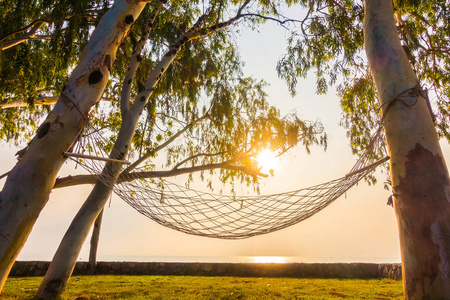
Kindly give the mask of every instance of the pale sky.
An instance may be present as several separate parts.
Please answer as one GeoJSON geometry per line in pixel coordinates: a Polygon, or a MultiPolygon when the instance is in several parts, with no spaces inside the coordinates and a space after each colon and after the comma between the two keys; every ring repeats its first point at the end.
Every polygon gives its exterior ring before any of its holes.
{"type": "MultiPolygon", "coordinates": [[[[105,211],[99,245],[99,260],[107,260],[109,256],[122,256],[124,260],[131,256],[295,256],[318,261],[324,260],[346,261],[349,257],[356,261],[372,261],[376,258],[389,262],[400,260],[397,224],[393,208],[386,205],[390,192],[382,188],[387,176],[378,172],[378,184],[371,187],[362,181],[329,206],[314,216],[291,227],[272,233],[243,240],[222,240],[188,235],[164,227],[141,215],[116,196],[113,196],[105,211]]],[[[267,24],[258,31],[242,30],[240,40],[246,75],[264,79],[272,85],[268,89],[270,101],[285,113],[295,110],[302,119],[321,120],[329,136],[329,143],[327,152],[318,147],[313,147],[310,156],[299,146],[282,157],[273,178],[263,179],[261,194],[269,194],[295,190],[342,177],[351,169],[357,158],[352,156],[344,130],[338,126],[341,115],[339,101],[332,88],[327,95],[315,95],[315,74],[311,73],[309,81],[299,80],[298,95],[292,99],[284,83],[278,77],[275,70],[277,61],[284,52],[285,31],[273,24],[267,24]]],[[[20,255],[18,260],[50,260],[72,219],[90,191],[90,185],[54,190],[47,205],[41,214],[27,242],[20,255]]],[[[0,160],[0,174],[9,171],[15,163],[14,153],[18,150],[2,144],[0,160]]],[[[450,161],[450,146],[444,141],[443,150],[446,160],[450,161]]],[[[89,237],[79,259],[88,259],[89,237]]],[[[71,174],[71,163],[67,163],[61,175],[71,174]]],[[[197,189],[201,184],[195,183],[197,189]]]]}

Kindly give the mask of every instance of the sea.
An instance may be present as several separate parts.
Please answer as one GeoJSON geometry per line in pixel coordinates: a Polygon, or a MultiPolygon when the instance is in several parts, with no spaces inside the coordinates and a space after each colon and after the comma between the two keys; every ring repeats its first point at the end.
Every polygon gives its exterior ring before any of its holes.
{"type": "MultiPolygon", "coordinates": [[[[355,258],[347,257],[307,257],[285,256],[116,256],[100,255],[97,261],[122,261],[145,262],[168,262],[191,263],[400,263],[400,257],[361,257],[355,258]]],[[[86,261],[86,259],[80,258],[79,261],[86,261]]]]}

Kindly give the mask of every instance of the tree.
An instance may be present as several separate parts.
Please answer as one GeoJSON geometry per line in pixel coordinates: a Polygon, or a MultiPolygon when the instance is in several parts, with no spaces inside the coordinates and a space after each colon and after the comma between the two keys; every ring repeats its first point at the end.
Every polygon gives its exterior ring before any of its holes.
{"type": "MultiPolygon", "coordinates": [[[[138,42],[134,40],[135,33],[131,34],[132,53],[128,70],[125,74],[119,74],[112,80],[123,81],[119,114],[113,101],[105,122],[101,121],[100,125],[109,126],[112,132],[119,128],[118,136],[110,158],[122,160],[130,148],[142,150],[148,147],[148,152],[142,154],[141,162],[153,156],[185,132],[202,141],[198,143],[191,139],[184,145],[175,145],[169,150],[168,163],[175,167],[169,172],[145,172],[124,174],[132,179],[144,176],[168,176],[187,172],[211,170],[220,167],[223,182],[238,177],[245,181],[255,181],[258,171],[252,158],[261,146],[265,145],[283,152],[301,141],[308,147],[310,143],[321,143],[317,136],[321,131],[313,124],[307,124],[293,115],[281,119],[277,110],[267,105],[261,83],[240,77],[240,63],[233,48],[225,42],[226,35],[216,35],[207,43],[197,48],[183,47],[187,42],[223,29],[241,18],[243,10],[249,1],[236,8],[237,15],[227,21],[219,22],[225,12],[226,2],[211,3],[211,10],[199,18],[189,31],[180,36],[176,37],[191,20],[166,16],[161,24],[153,24],[154,19],[163,2],[158,0],[156,8],[149,16],[149,20],[140,21],[145,25],[138,42]],[[154,45],[166,41],[173,44],[155,65],[147,59],[152,53],[141,53],[152,27],[160,30],[160,35],[153,36],[152,50],[159,49],[154,45]],[[203,110],[203,116],[198,116],[197,98],[203,93],[214,99],[209,107],[203,110]],[[144,71],[136,73],[139,63],[154,70],[148,74],[144,71]],[[172,61],[181,50],[183,58],[175,62],[181,66],[172,67],[172,61]],[[172,134],[177,122],[186,126],[177,133],[172,134]],[[135,127],[147,128],[147,132],[134,135],[135,127]],[[168,127],[161,133],[156,135],[156,128],[162,125],[168,127]],[[144,121],[139,125],[139,119],[145,107],[144,121]],[[170,75],[164,80],[162,74],[168,70],[170,75]],[[129,103],[130,96],[136,97],[133,105],[129,103]],[[161,108],[160,116],[155,118],[157,108],[161,108]],[[181,64],[184,58],[189,65],[181,64]],[[131,88],[134,79],[136,83],[135,88],[131,88]],[[178,25],[174,20],[183,20],[178,25]],[[158,145],[166,137],[166,142],[158,145]],[[189,163],[191,167],[182,167],[189,163]],[[163,96],[169,99],[159,99],[163,96]]],[[[69,230],[76,233],[70,236],[81,247],[90,226],[107,199],[112,186],[121,173],[118,164],[108,163],[103,171],[109,174],[109,185],[99,181],[69,230]]],[[[66,275],[45,281],[37,297],[46,297],[61,292],[70,276],[79,249],[70,242],[71,251],[65,250],[60,251],[66,264],[58,264],[66,275]]],[[[182,8],[194,17],[200,10],[189,2],[182,8]]],[[[83,112],[72,99],[65,100],[74,103],[74,109],[83,112]]],[[[121,65],[123,56],[118,55],[117,64],[121,65]]],[[[133,24],[137,28],[140,23],[133,17],[133,24]]],[[[54,276],[54,269],[50,268],[49,276],[54,276]]],[[[61,97],[68,97],[64,89],[61,97]]],[[[126,54],[126,45],[120,49],[126,54]]],[[[173,4],[171,12],[176,11],[173,4]]],[[[86,118],[85,112],[80,118],[86,118]]],[[[68,244],[62,244],[63,249],[68,244]]]]}
{"type": "MultiPolygon", "coordinates": [[[[255,180],[260,173],[256,167],[254,158],[259,150],[266,147],[283,152],[301,141],[306,145],[322,142],[315,136],[320,133],[314,123],[309,125],[292,115],[282,119],[276,110],[268,106],[260,85],[252,80],[239,78],[239,69],[233,64],[227,64],[226,60],[234,60],[230,53],[218,49],[219,45],[210,42],[207,48],[216,52],[221,60],[216,62],[215,68],[212,61],[206,71],[218,74],[205,76],[204,91],[213,97],[209,108],[203,108],[203,115],[192,120],[197,110],[193,94],[186,98],[180,97],[182,107],[191,102],[192,108],[180,113],[165,111],[164,115],[174,114],[170,118],[179,122],[184,118],[192,121],[156,148],[150,149],[119,177],[120,169],[110,164],[105,166],[102,176],[108,176],[108,181],[97,182],[92,192],[71,224],[58,249],[37,293],[36,298],[48,298],[58,296],[63,292],[74,267],[80,250],[92,225],[107,201],[116,180],[130,180],[146,176],[155,177],[172,176],[176,174],[220,168],[224,178],[249,175],[255,180]],[[190,138],[170,148],[168,164],[175,166],[164,174],[160,172],[129,172],[137,166],[187,133],[190,138]],[[192,167],[182,167],[189,163],[192,167]],[[209,84],[212,89],[208,92],[209,84]]],[[[179,52],[192,40],[228,27],[242,17],[242,12],[250,1],[245,1],[237,10],[236,16],[226,21],[219,22],[219,12],[215,12],[213,7],[203,14],[191,28],[179,37],[153,69],[140,92],[130,106],[129,102],[130,80],[134,78],[134,73],[127,73],[123,81],[121,105],[122,124],[110,158],[124,157],[131,143],[135,128],[148,99],[152,105],[158,107],[156,99],[152,99],[152,93],[163,74],[168,70],[179,52]],[[212,20],[214,24],[208,25],[208,19],[212,20]]],[[[136,47],[127,70],[136,70],[135,61],[146,40],[141,38],[136,47]]],[[[150,131],[155,131],[156,123],[153,119],[147,125],[150,131]]],[[[177,99],[170,101],[172,106],[177,106],[177,99]]],[[[185,70],[193,66],[184,65],[185,70]]],[[[190,76],[189,80],[195,80],[195,76],[190,76]]],[[[200,61],[205,59],[199,56],[200,61]]],[[[246,181],[251,179],[243,177],[246,181]]]]}
{"type": "Polygon", "coordinates": [[[425,94],[397,35],[392,2],[387,0],[380,1],[366,0],[365,13],[365,45],[371,72],[379,95],[390,158],[390,166],[392,183],[394,194],[394,204],[399,227],[402,258],[404,290],[406,299],[446,299],[450,297],[450,280],[448,273],[450,247],[450,222],[448,217],[450,212],[449,177],[425,94]]]}
{"type": "Polygon", "coordinates": [[[347,127],[354,152],[358,152],[366,146],[368,138],[381,121],[385,129],[387,146],[391,157],[390,170],[395,209],[399,225],[405,297],[409,299],[449,299],[448,257],[450,240],[448,216],[449,210],[449,177],[438,141],[438,135],[449,139],[448,128],[448,75],[448,14],[446,3],[439,1],[394,1],[395,10],[390,0],[366,0],[364,15],[362,3],[349,1],[320,1],[302,2],[307,11],[306,16],[300,23],[298,31],[291,37],[288,53],[279,63],[278,68],[294,94],[297,77],[305,77],[310,69],[316,69],[318,92],[325,92],[329,86],[337,82],[341,73],[344,80],[338,87],[344,112],[343,125],[347,127]],[[431,86],[438,97],[436,103],[430,105],[424,84],[431,86]],[[364,45],[369,66],[361,54],[364,45]],[[364,33],[362,29],[363,17],[365,18],[364,33]]]}
{"type": "MultiPolygon", "coordinates": [[[[298,77],[305,77],[311,69],[316,71],[318,92],[326,92],[329,86],[343,80],[338,89],[344,114],[342,123],[348,130],[348,134],[355,154],[364,149],[372,132],[379,124],[381,119],[385,124],[388,145],[392,158],[391,168],[392,184],[401,237],[404,276],[405,296],[412,298],[430,295],[437,298],[448,298],[447,260],[448,252],[448,224],[441,214],[447,212],[446,191],[448,187],[448,174],[437,144],[437,135],[449,139],[448,124],[449,75],[447,68],[449,64],[448,15],[447,2],[434,0],[430,1],[402,0],[394,1],[394,10],[389,9],[391,4],[389,0],[378,1],[380,7],[374,8],[372,1],[367,1],[366,13],[367,21],[366,42],[363,33],[363,20],[364,14],[362,1],[333,0],[328,1],[320,0],[285,1],[288,4],[298,4],[307,10],[305,16],[296,23],[287,54],[279,63],[278,70],[294,94],[298,77]],[[393,58],[398,57],[402,67],[392,71],[391,66],[400,66],[394,59],[392,65],[378,63],[380,52],[370,37],[376,37],[381,45],[388,45],[393,58]],[[418,80],[436,94],[436,101],[430,105],[424,106],[425,93],[416,86],[418,80]],[[385,90],[388,73],[376,66],[391,70],[391,75],[400,73],[401,77],[389,80],[389,91],[385,90]],[[379,25],[388,24],[389,28],[385,30],[389,43],[381,39],[379,25]],[[437,134],[431,129],[430,106],[434,112],[437,134]],[[406,128],[401,121],[406,112],[411,121],[406,128]],[[366,44],[370,68],[362,53],[366,44]],[[384,18],[396,18],[387,20],[375,15],[377,11],[384,12],[384,18]],[[423,196],[427,201],[417,200],[417,195],[423,196]],[[408,190],[408,186],[418,188],[414,191],[408,190]],[[377,104],[377,95],[383,104],[377,104]],[[415,169],[421,177],[413,175],[415,169]],[[422,251],[427,254],[421,259],[422,251]],[[394,124],[400,125],[396,131],[394,124]],[[415,104],[406,108],[408,103],[415,104]],[[416,164],[411,164],[414,157],[416,164]],[[415,76],[411,71],[412,64],[415,76]]],[[[261,5],[275,15],[279,8],[270,1],[259,1],[261,5]]]]}
{"type": "Polygon", "coordinates": [[[21,152],[19,161],[11,171],[0,194],[0,237],[2,241],[0,245],[0,286],[2,288],[13,263],[24,243],[41,210],[47,201],[58,171],[65,159],[62,153],[68,150],[72,145],[86,121],[86,116],[91,107],[99,100],[107,83],[118,45],[144,7],[146,3],[138,2],[116,1],[112,7],[100,21],[85,48],[77,66],[68,80],[57,103],[25,150],[21,152]]]}

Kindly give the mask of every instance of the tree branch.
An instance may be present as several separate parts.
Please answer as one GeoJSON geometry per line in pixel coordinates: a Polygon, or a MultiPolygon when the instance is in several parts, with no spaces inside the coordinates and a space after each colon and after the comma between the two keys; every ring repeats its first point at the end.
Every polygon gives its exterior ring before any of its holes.
{"type": "MultiPolygon", "coordinates": [[[[21,35],[17,37],[1,43],[1,50],[5,50],[19,44],[32,38],[35,37],[36,32],[48,21],[39,20],[32,23],[33,24],[30,31],[26,32],[21,35]]],[[[31,24],[30,25],[19,31],[20,32],[29,28],[31,24]]],[[[3,40],[8,37],[6,37],[1,40],[3,40]]]]}
{"type": "Polygon", "coordinates": [[[263,177],[268,177],[268,175],[262,173],[257,170],[251,170],[243,166],[239,166],[233,165],[227,162],[220,162],[222,163],[217,163],[195,166],[183,168],[164,171],[135,172],[131,173],[123,173],[120,175],[117,183],[124,182],[128,182],[136,179],[155,178],[161,178],[177,176],[178,175],[191,173],[208,170],[219,169],[224,169],[237,171],[242,172],[254,177],[260,176],[263,177]]]}
{"type": "MultiPolygon", "coordinates": [[[[159,171],[137,172],[129,173],[123,172],[115,183],[128,182],[138,179],[157,178],[162,178],[173,177],[179,175],[214,169],[221,169],[232,170],[242,172],[254,177],[260,176],[265,178],[269,176],[258,171],[249,169],[244,166],[231,165],[229,161],[225,162],[217,163],[181,168],[173,169],[165,171],[159,171]]],[[[98,178],[94,175],[76,175],[56,179],[53,189],[66,187],[83,184],[95,184],[98,178]]]]}
{"type": "Polygon", "coordinates": [[[257,17],[263,19],[272,21],[276,22],[281,25],[285,25],[284,24],[289,22],[298,23],[303,23],[304,21],[305,20],[288,19],[282,20],[272,17],[264,16],[259,14],[251,13],[246,13],[248,14],[243,14],[240,16],[245,17],[250,16],[257,17]]]}
{"type": "MultiPolygon", "coordinates": [[[[29,104],[25,99],[21,98],[16,98],[10,99],[12,98],[2,99],[2,101],[0,101],[0,108],[2,109],[11,108],[24,107],[29,105],[29,104]]],[[[55,104],[60,96],[40,96],[35,100],[34,105],[46,105],[55,104]]]]}
{"type": "Polygon", "coordinates": [[[212,157],[224,154],[226,152],[221,152],[217,153],[199,153],[186,158],[174,166],[173,169],[178,169],[179,167],[180,166],[188,162],[189,161],[199,157],[212,157]]]}
{"type": "MultiPolygon", "coordinates": [[[[21,107],[25,107],[30,105],[25,99],[21,98],[5,98],[7,99],[2,99],[0,102],[0,109],[15,108],[21,107]]],[[[33,104],[36,106],[43,105],[49,105],[56,104],[57,101],[60,96],[56,96],[40,96],[35,99],[33,104]]],[[[114,100],[103,97],[99,100],[104,101],[110,101],[112,102],[116,100],[114,100]]]]}
{"type": "Polygon", "coordinates": [[[148,152],[127,168],[124,172],[129,172],[133,170],[140,164],[146,160],[151,157],[156,153],[164,148],[173,142],[185,132],[190,128],[191,128],[198,123],[208,118],[209,118],[209,114],[206,114],[201,117],[193,121],[187,125],[165,142],[157,147],[151,150],[148,150],[148,152]]]}

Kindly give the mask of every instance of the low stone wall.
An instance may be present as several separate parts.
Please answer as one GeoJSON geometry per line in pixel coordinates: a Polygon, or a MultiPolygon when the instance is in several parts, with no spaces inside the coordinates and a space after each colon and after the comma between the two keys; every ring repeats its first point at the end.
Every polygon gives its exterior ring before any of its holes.
{"type": "MultiPolygon", "coordinates": [[[[261,263],[169,263],[147,262],[98,262],[96,274],[135,275],[176,275],[199,276],[227,276],[250,277],[281,277],[304,278],[391,278],[397,280],[401,280],[401,264],[343,263],[287,263],[289,264],[261,263]]],[[[43,276],[45,273],[50,263],[41,261],[17,261],[14,265],[9,276],[21,277],[34,276],[43,276]]],[[[78,262],[74,270],[74,275],[89,275],[89,267],[87,262],[78,262]]]]}

